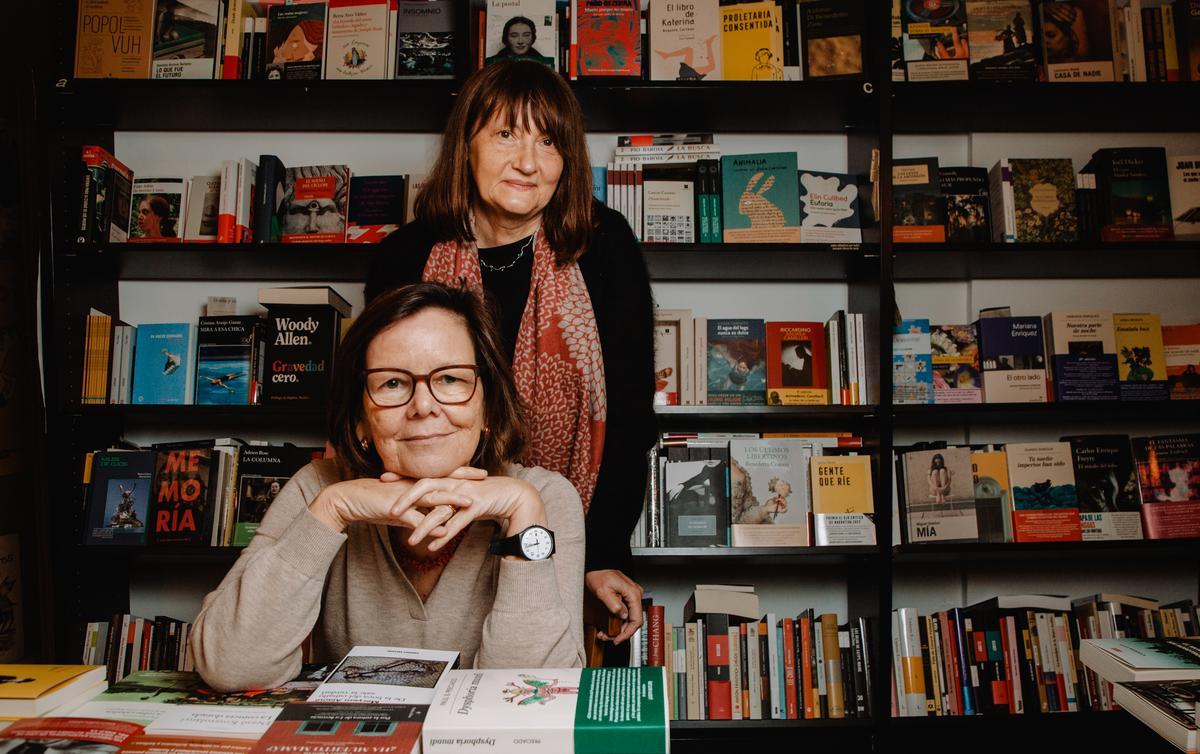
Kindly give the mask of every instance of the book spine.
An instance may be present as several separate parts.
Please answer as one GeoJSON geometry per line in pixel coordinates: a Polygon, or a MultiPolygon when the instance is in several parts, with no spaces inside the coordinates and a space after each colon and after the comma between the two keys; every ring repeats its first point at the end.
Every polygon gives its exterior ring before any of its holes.
{"type": "Polygon", "coordinates": [[[664,629],[665,615],[665,609],[663,605],[652,604],[648,612],[648,637],[649,641],[648,652],[648,665],[655,667],[664,667],[666,662],[664,629]]]}
{"type": "Polygon", "coordinates": [[[742,671],[742,647],[740,626],[732,625],[728,627],[727,636],[729,651],[729,667],[731,704],[730,711],[732,720],[743,720],[743,691],[744,681],[742,671]]]}
{"type": "Polygon", "coordinates": [[[823,657],[825,668],[825,681],[828,710],[828,717],[832,719],[840,719],[845,717],[845,712],[843,695],[844,691],[841,673],[841,655],[838,634],[837,615],[827,613],[819,617],[823,657]]]}
{"type": "Polygon", "coordinates": [[[224,49],[222,61],[220,78],[228,80],[241,78],[241,50],[240,39],[243,27],[242,21],[245,9],[244,0],[229,0],[226,15],[223,41],[224,49]]]}
{"type": "Polygon", "coordinates": [[[871,718],[874,714],[873,705],[872,685],[873,679],[872,674],[870,634],[866,617],[858,617],[856,625],[858,641],[855,667],[856,675],[856,695],[858,699],[858,705],[859,717],[871,718]]]}
{"type": "Polygon", "coordinates": [[[722,615],[708,615],[704,625],[705,641],[707,720],[732,720],[732,707],[729,659],[729,617],[722,615]]]}
{"type": "Polygon", "coordinates": [[[791,720],[799,719],[796,683],[796,675],[795,628],[793,619],[785,618],[780,621],[783,635],[784,681],[785,718],[791,720]]]}

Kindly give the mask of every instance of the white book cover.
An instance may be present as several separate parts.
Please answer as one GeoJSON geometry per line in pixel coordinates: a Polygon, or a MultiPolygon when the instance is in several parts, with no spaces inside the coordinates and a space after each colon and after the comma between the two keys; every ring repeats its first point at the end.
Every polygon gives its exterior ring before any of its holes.
{"type": "Polygon", "coordinates": [[[174,0],[170,2],[158,1],[156,11],[151,77],[155,79],[219,79],[219,36],[224,27],[224,4],[219,0],[174,0]]]}
{"type": "Polygon", "coordinates": [[[644,181],[644,204],[645,242],[677,243],[686,244],[695,242],[695,183],[690,180],[652,180],[644,181]]]}
{"type": "Polygon", "coordinates": [[[188,179],[176,177],[161,178],[135,178],[132,187],[132,215],[128,241],[133,242],[169,242],[182,240],[187,203],[188,179]]]}
{"type": "Polygon", "coordinates": [[[239,170],[239,164],[237,160],[224,160],[221,165],[219,202],[218,207],[218,222],[217,241],[223,243],[237,243],[236,232],[236,220],[238,204],[239,170]]]}
{"type": "Polygon", "coordinates": [[[722,81],[720,13],[717,0],[697,0],[693,2],[672,2],[659,0],[650,3],[649,13],[650,79],[658,81],[691,80],[722,81]]]}
{"type": "Polygon", "coordinates": [[[459,652],[376,646],[355,646],[309,698],[308,702],[333,702],[387,704],[431,704],[434,698],[435,689],[443,677],[458,664],[459,652]]]}
{"type": "Polygon", "coordinates": [[[387,77],[388,46],[389,0],[329,0],[326,46],[324,60],[326,79],[383,79],[387,77]]]}
{"type": "Polygon", "coordinates": [[[1200,155],[1169,157],[1170,183],[1170,196],[1172,212],[1174,219],[1174,233],[1176,240],[1193,239],[1200,239],[1200,155]]]}
{"type": "Polygon", "coordinates": [[[191,179],[187,195],[187,208],[185,214],[183,240],[187,242],[213,242],[217,241],[218,222],[221,192],[221,176],[196,176],[191,179]]]}
{"type": "Polygon", "coordinates": [[[485,47],[485,64],[507,59],[527,60],[542,63],[557,71],[558,33],[555,0],[488,0],[484,41],[485,47]]]}
{"type": "Polygon", "coordinates": [[[732,543],[736,547],[806,547],[810,541],[808,525],[810,513],[808,468],[812,445],[795,438],[743,439],[730,441],[730,467],[732,543]]]}
{"type": "Polygon", "coordinates": [[[241,159],[238,164],[238,180],[236,194],[234,242],[239,243],[249,243],[251,239],[252,203],[256,181],[257,164],[248,159],[241,159]]]}
{"type": "Polygon", "coordinates": [[[800,243],[861,243],[862,237],[858,207],[858,188],[852,176],[842,174],[801,171],[799,178],[801,191],[800,198],[801,220],[800,243]]]}

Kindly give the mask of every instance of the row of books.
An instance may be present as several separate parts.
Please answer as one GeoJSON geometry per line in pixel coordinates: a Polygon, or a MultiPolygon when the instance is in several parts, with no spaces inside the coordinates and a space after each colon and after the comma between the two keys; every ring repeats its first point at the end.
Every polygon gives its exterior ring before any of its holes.
{"type": "Polygon", "coordinates": [[[1124,434],[1065,436],[1060,441],[963,446],[925,443],[896,453],[896,497],[904,543],[947,542],[1055,542],[1200,537],[1200,434],[1176,434],[1132,438],[1124,434]]]}
{"type": "Polygon", "coordinates": [[[655,317],[655,402],[662,405],[867,405],[872,387],[866,368],[866,342],[863,314],[838,311],[826,322],[774,322],[757,319],[692,318],[692,309],[657,309],[655,317]]]}
{"type": "Polygon", "coordinates": [[[298,80],[333,79],[451,78],[455,70],[454,7],[450,0],[334,0],[290,4],[236,0],[189,0],[184,6],[170,0],[82,0],[78,13],[74,73],[77,78],[232,79],[298,80]]]}
{"type": "Polygon", "coordinates": [[[84,543],[89,546],[245,546],[250,542],[271,503],[293,475],[312,460],[323,456],[324,449],[284,445],[246,444],[234,438],[164,444],[147,449],[109,449],[86,454],[84,472],[86,523],[84,543]]]}
{"type": "Polygon", "coordinates": [[[1200,239],[1200,155],[1168,155],[1162,147],[1126,147],[1099,149],[1077,175],[1071,158],[1001,159],[989,170],[979,167],[940,167],[936,157],[894,159],[893,240],[899,243],[1038,243],[1158,241],[1200,239]]]}
{"type": "Polygon", "coordinates": [[[859,178],[848,174],[799,169],[795,152],[761,153],[722,156],[712,134],[664,134],[647,138],[655,143],[639,145],[618,145],[607,167],[593,167],[593,186],[596,197],[625,216],[638,239],[647,243],[862,243],[862,212],[859,195],[859,178]]]}
{"type": "Polygon", "coordinates": [[[163,671],[194,671],[194,657],[188,641],[192,623],[164,616],[148,619],[126,613],[117,613],[108,621],[89,622],[85,627],[83,648],[81,661],[86,665],[105,665],[107,683],[116,684],[131,673],[148,670],[163,671]]]}
{"type": "Polygon", "coordinates": [[[377,243],[411,218],[415,191],[409,192],[413,181],[409,175],[352,176],[347,165],[286,167],[275,155],[261,155],[257,162],[247,159],[222,161],[221,174],[212,176],[140,178],[105,148],[89,144],[82,149],[80,216],[76,236],[77,243],[153,242],[158,243],[377,243]]]}
{"type": "Polygon", "coordinates": [[[892,80],[924,81],[949,80],[1084,82],[1111,81],[1200,81],[1200,10],[1190,0],[992,0],[940,1],[916,3],[892,0],[892,80]]]}
{"type": "Polygon", "coordinates": [[[671,720],[785,720],[863,718],[871,716],[871,678],[870,635],[865,617],[840,624],[837,614],[804,609],[794,617],[761,612],[753,585],[698,584],[684,607],[680,626],[667,622],[664,606],[646,598],[646,620],[631,649],[631,663],[639,667],[665,667],[671,720]]]}
{"type": "Polygon", "coordinates": [[[267,316],[223,314],[199,317],[198,322],[129,324],[93,308],[85,319],[81,404],[188,405],[238,405],[319,403],[325,396],[334,355],[343,323],[349,321],[352,306],[330,287],[259,288],[259,303],[269,308],[267,316]]]}
{"type": "Polygon", "coordinates": [[[1200,399],[1200,324],[1162,325],[1159,315],[1151,313],[1117,313],[1101,310],[1058,311],[1038,316],[1012,316],[1008,307],[983,310],[975,323],[931,325],[928,319],[903,319],[893,333],[893,400],[895,404],[1032,403],[1086,401],[1155,401],[1200,399]]]}
{"type": "Polygon", "coordinates": [[[649,454],[649,483],[643,514],[631,538],[632,547],[785,547],[875,545],[871,457],[852,450],[862,447],[862,438],[848,433],[811,434],[735,435],[707,433],[692,435],[665,435],[649,454]]]}
{"type": "Polygon", "coordinates": [[[892,716],[901,717],[1042,714],[1119,709],[1113,698],[1113,686],[1080,663],[1081,641],[1102,638],[1157,638],[1198,636],[1196,607],[1190,599],[1161,606],[1156,600],[1119,594],[1100,593],[1074,599],[1052,595],[1002,595],[965,607],[920,615],[916,609],[904,607],[892,611],[892,716]]]}

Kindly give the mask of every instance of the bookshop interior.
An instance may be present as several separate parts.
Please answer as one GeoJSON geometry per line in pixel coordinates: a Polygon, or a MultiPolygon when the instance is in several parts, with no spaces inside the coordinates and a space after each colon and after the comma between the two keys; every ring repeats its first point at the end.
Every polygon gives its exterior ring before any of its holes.
{"type": "Polygon", "coordinates": [[[952,737],[999,748],[1133,746],[1145,754],[1199,751],[1200,657],[1200,0],[48,0],[26,4],[0,63],[0,286],[0,752],[80,751],[142,754],[639,753],[725,751],[730,744],[904,752],[952,737]]]}

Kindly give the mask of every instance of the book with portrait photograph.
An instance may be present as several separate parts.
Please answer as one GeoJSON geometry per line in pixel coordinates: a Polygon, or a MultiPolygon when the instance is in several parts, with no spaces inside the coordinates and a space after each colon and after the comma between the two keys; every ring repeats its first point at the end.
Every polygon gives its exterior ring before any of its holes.
{"type": "Polygon", "coordinates": [[[904,36],[909,43],[905,48],[905,59],[908,81],[963,80],[968,78],[969,51],[967,41],[967,10],[964,0],[902,0],[902,24],[904,36]]]}
{"type": "Polygon", "coordinates": [[[132,185],[132,213],[128,241],[133,242],[180,242],[183,236],[187,200],[188,180],[183,178],[136,178],[132,185]]]}
{"type": "Polygon", "coordinates": [[[219,32],[223,31],[225,22],[224,5],[220,0],[174,0],[170,2],[159,0],[156,6],[152,60],[152,79],[218,79],[219,32]]]}
{"type": "Polygon", "coordinates": [[[1115,313],[1112,318],[1118,361],[1119,396],[1121,400],[1168,400],[1170,396],[1162,325],[1159,315],[1151,313],[1115,313]]]}
{"type": "Polygon", "coordinates": [[[848,78],[861,76],[863,72],[863,33],[864,29],[863,6],[856,3],[846,3],[839,0],[812,0],[796,4],[797,24],[802,45],[799,53],[803,79],[828,78],[848,78]]]}
{"type": "Polygon", "coordinates": [[[146,451],[106,451],[93,453],[87,499],[88,514],[87,545],[140,545],[146,542],[146,526],[154,465],[154,452],[146,451]]]}
{"type": "Polygon", "coordinates": [[[183,241],[188,242],[213,243],[217,238],[221,179],[218,174],[214,176],[196,176],[190,180],[187,192],[187,208],[184,214],[184,224],[183,241]]]}
{"type": "Polygon", "coordinates": [[[397,11],[394,74],[396,79],[421,78],[453,78],[455,68],[455,10],[452,0],[402,0],[395,6],[397,11]]]}
{"type": "Polygon", "coordinates": [[[341,80],[387,79],[389,26],[390,22],[389,0],[328,0],[324,79],[341,80]]]}
{"type": "Polygon", "coordinates": [[[720,157],[722,219],[723,239],[726,243],[797,243],[801,242],[799,188],[796,152],[777,152],[728,155],[720,157]]]}
{"type": "Polygon", "coordinates": [[[1118,377],[1118,363],[1112,312],[1101,310],[1051,311],[1043,317],[1044,336],[1050,363],[1048,372],[1054,401],[1119,400],[1118,377]]]}
{"type": "Polygon", "coordinates": [[[1082,541],[1081,525],[1071,448],[1069,442],[1009,443],[1005,446],[1012,497],[1014,542],[1057,542],[1082,541]]]}
{"type": "Polygon", "coordinates": [[[989,218],[988,173],[985,168],[951,166],[939,168],[939,189],[945,200],[946,210],[946,240],[951,243],[987,243],[991,238],[989,218]]]}
{"type": "Polygon", "coordinates": [[[707,460],[667,461],[662,464],[662,492],[666,525],[665,546],[670,547],[699,547],[722,546],[728,545],[730,509],[728,494],[728,462],[711,458],[707,460]]]}
{"type": "Polygon", "coordinates": [[[771,0],[761,0],[757,2],[744,2],[720,7],[721,34],[722,76],[725,81],[784,81],[783,60],[782,8],[771,0]]]}
{"type": "Polygon", "coordinates": [[[641,0],[577,0],[572,4],[575,26],[574,55],[572,75],[582,77],[639,77],[642,71],[641,0]]]}
{"type": "Polygon", "coordinates": [[[808,460],[812,453],[812,445],[798,438],[774,438],[770,439],[731,439],[729,445],[730,464],[729,469],[731,520],[731,544],[735,547],[796,547],[810,545],[808,526],[810,514],[808,460]]]}
{"type": "Polygon", "coordinates": [[[323,2],[310,2],[284,5],[271,5],[268,9],[265,75],[267,80],[316,80],[321,78],[324,64],[327,4],[323,2]]]}
{"type": "Polygon", "coordinates": [[[555,0],[488,0],[484,33],[484,63],[489,64],[503,60],[524,60],[541,63],[557,70],[558,66],[559,32],[555,0]]]}
{"type": "Polygon", "coordinates": [[[1046,365],[1041,318],[1034,316],[982,317],[975,324],[979,341],[984,403],[1043,403],[1048,401],[1046,365]]]}
{"type": "Polygon", "coordinates": [[[1200,400],[1200,324],[1188,324],[1186,325],[1163,325],[1162,330],[1165,362],[1170,400],[1200,400]]]}
{"type": "Polygon", "coordinates": [[[314,459],[321,456],[322,449],[305,448],[288,445],[245,445],[238,448],[237,478],[237,488],[227,545],[241,547],[249,544],[271,503],[294,474],[314,459]]]}
{"type": "Polygon", "coordinates": [[[930,334],[931,359],[934,403],[954,404],[981,403],[983,399],[978,339],[975,326],[971,324],[955,325],[931,325],[930,334]]]}
{"type": "Polygon", "coordinates": [[[1116,4],[1114,0],[1046,0],[1037,5],[1046,78],[1051,82],[1092,82],[1117,80],[1115,63],[1118,46],[1116,39],[1116,4]]]}
{"type": "Polygon", "coordinates": [[[946,241],[946,203],[940,192],[938,157],[922,158],[898,158],[893,160],[892,170],[893,180],[893,242],[938,243],[946,241]]]}
{"type": "Polygon", "coordinates": [[[1165,148],[1159,147],[1127,147],[1098,149],[1089,164],[1094,170],[1097,181],[1099,208],[1100,240],[1107,242],[1173,240],[1174,222],[1165,148]]]}
{"type": "Polygon", "coordinates": [[[764,321],[760,319],[708,319],[697,321],[697,337],[703,320],[705,349],[697,349],[695,358],[704,360],[707,403],[711,405],[765,405],[766,373],[764,321]]]}
{"type": "Polygon", "coordinates": [[[317,166],[289,167],[285,170],[283,199],[279,207],[282,243],[345,243],[351,176],[349,168],[344,165],[321,165],[317,166]]]}
{"type": "Polygon", "coordinates": [[[1133,438],[1132,442],[1141,492],[1141,513],[1144,532],[1147,539],[1200,537],[1200,434],[1192,433],[1133,438]]]}
{"type": "Polygon", "coordinates": [[[830,403],[828,361],[824,325],[820,322],[765,322],[767,358],[767,405],[824,405],[830,403]]]}
{"type": "Polygon", "coordinates": [[[913,450],[902,454],[905,507],[904,511],[908,543],[959,541],[978,541],[979,531],[975,508],[974,479],[970,449],[966,447],[948,447],[932,450],[913,450]]]}
{"type": "Polygon", "coordinates": [[[858,187],[856,177],[846,174],[801,170],[798,175],[800,211],[800,243],[861,243],[862,237],[858,187]]]}
{"type": "Polygon", "coordinates": [[[704,0],[688,4],[667,2],[653,2],[649,4],[648,53],[650,81],[722,81],[721,18],[718,3],[714,0],[704,0]]]}
{"type": "Polygon", "coordinates": [[[1129,435],[1079,435],[1060,438],[1070,444],[1074,469],[1076,489],[1080,513],[1082,537],[1084,541],[1103,540],[1142,539],[1142,527],[1140,514],[1141,497],[1136,466],[1129,435]]]}
{"type": "Polygon", "coordinates": [[[966,10],[968,21],[968,40],[970,52],[970,79],[978,81],[1033,81],[1037,78],[1038,57],[1034,41],[1032,6],[1029,0],[966,0],[966,10]]]}
{"type": "Polygon", "coordinates": [[[458,666],[459,655],[458,651],[375,646],[355,646],[312,693],[307,701],[312,703],[397,704],[431,704],[434,700],[434,689],[446,674],[458,666]]]}

